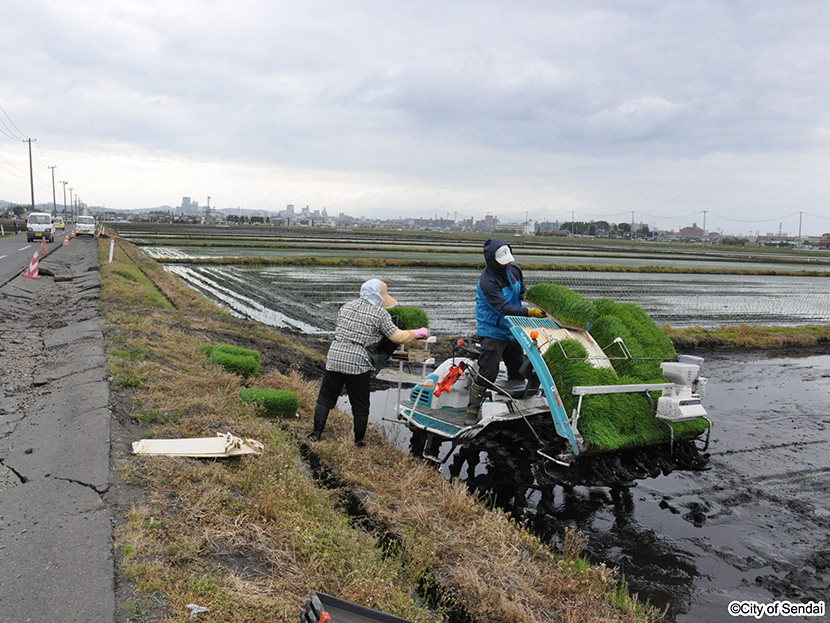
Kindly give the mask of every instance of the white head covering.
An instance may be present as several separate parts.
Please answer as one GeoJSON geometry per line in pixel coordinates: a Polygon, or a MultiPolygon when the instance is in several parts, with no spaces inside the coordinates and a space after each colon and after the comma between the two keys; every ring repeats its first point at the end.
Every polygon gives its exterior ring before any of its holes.
{"type": "Polygon", "coordinates": [[[387,294],[387,284],[376,278],[367,281],[362,284],[360,292],[360,297],[366,300],[371,304],[387,308],[395,306],[398,302],[387,294]]]}
{"type": "Polygon", "coordinates": [[[508,245],[503,245],[496,250],[495,254],[495,258],[497,262],[501,265],[506,265],[511,263],[515,261],[513,256],[508,245]]]}

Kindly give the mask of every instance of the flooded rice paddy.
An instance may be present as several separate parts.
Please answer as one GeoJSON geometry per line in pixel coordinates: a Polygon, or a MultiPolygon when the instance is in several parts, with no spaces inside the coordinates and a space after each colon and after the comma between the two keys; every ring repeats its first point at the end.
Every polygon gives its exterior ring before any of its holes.
{"type": "MultiPolygon", "coordinates": [[[[176,240],[164,241],[164,245],[146,246],[142,249],[149,256],[160,261],[166,260],[258,257],[264,259],[314,257],[322,258],[383,259],[441,262],[477,262],[481,260],[480,246],[462,242],[437,244],[378,241],[363,241],[351,242],[342,240],[273,242],[263,239],[258,247],[249,241],[225,245],[217,241],[208,246],[194,246],[176,245],[176,240]]],[[[756,270],[760,268],[772,271],[830,271],[830,254],[807,257],[744,253],[728,254],[700,249],[691,251],[653,252],[575,248],[540,249],[529,247],[516,256],[522,264],[540,264],[637,267],[658,266],[681,269],[696,268],[735,270],[756,270]]],[[[138,238],[134,241],[140,245],[142,239],[138,238]]]]}
{"type": "MultiPolygon", "coordinates": [[[[280,327],[324,334],[332,332],[339,306],[356,297],[362,281],[378,276],[388,283],[390,291],[400,304],[418,306],[427,312],[432,330],[439,335],[468,335],[474,333],[475,290],[480,271],[476,269],[403,267],[376,269],[352,267],[304,267],[282,266],[253,269],[230,266],[216,267],[177,264],[166,267],[186,282],[239,315],[280,327]]],[[[525,272],[526,285],[548,282],[564,285],[591,299],[610,297],[620,302],[636,302],[660,325],[668,323],[676,327],[699,326],[713,328],[744,323],[761,325],[794,326],[830,323],[830,278],[745,275],[715,275],[636,273],[598,273],[575,271],[534,271],[525,272]]]]}

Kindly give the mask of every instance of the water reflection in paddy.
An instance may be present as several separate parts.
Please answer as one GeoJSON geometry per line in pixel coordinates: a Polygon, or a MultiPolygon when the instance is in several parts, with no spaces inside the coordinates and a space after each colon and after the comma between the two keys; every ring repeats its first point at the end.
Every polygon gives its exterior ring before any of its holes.
{"type": "MultiPolygon", "coordinates": [[[[700,268],[736,270],[805,271],[828,271],[830,257],[782,257],[780,263],[767,254],[763,261],[749,254],[739,253],[731,254],[697,251],[646,253],[622,250],[578,249],[562,249],[550,250],[528,249],[516,255],[522,264],[538,264],[639,267],[646,266],[658,266],[674,268],[700,268]]],[[[365,242],[348,244],[338,241],[330,248],[323,246],[254,247],[239,245],[217,246],[148,246],[141,248],[147,255],[161,261],[165,259],[189,259],[260,257],[265,259],[310,257],[327,258],[374,259],[441,262],[480,262],[481,258],[478,247],[463,252],[448,245],[424,253],[424,245],[393,245],[377,243],[370,249],[365,242]]]]}
{"type": "MultiPolygon", "coordinates": [[[[294,267],[282,266],[257,269],[176,265],[175,271],[184,280],[218,302],[227,304],[227,289],[236,292],[234,313],[260,318],[259,308],[246,314],[244,300],[248,298],[279,313],[263,322],[305,330],[331,331],[339,306],[357,295],[361,282],[373,277],[383,278],[400,304],[419,306],[428,313],[434,333],[446,335],[466,335],[474,332],[475,290],[480,271],[476,269],[323,267],[294,267]]],[[[624,273],[597,273],[574,271],[524,271],[527,285],[548,282],[564,285],[591,299],[606,297],[622,302],[633,302],[641,306],[658,324],[669,323],[676,327],[697,326],[712,328],[744,323],[762,325],[793,326],[830,323],[830,279],[817,277],[624,273]]]]}

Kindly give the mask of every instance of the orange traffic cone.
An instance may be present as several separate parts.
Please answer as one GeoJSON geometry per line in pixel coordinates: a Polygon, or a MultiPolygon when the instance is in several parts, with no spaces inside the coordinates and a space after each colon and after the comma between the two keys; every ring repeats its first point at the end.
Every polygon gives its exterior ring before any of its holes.
{"type": "Polygon", "coordinates": [[[71,236],[69,237],[74,238],[76,235],[76,233],[74,229],[73,229],[71,233],[71,236]]]}
{"type": "Polygon", "coordinates": [[[69,236],[65,236],[63,241],[62,246],[69,246],[69,236]]]}
{"type": "Polygon", "coordinates": [[[39,279],[38,268],[38,263],[39,253],[35,252],[32,260],[28,269],[24,272],[23,276],[28,278],[35,279],[39,279]]]}
{"type": "Polygon", "coordinates": [[[44,254],[48,252],[48,250],[46,246],[45,238],[41,238],[41,245],[39,251],[39,253],[44,253],[44,254]]]}

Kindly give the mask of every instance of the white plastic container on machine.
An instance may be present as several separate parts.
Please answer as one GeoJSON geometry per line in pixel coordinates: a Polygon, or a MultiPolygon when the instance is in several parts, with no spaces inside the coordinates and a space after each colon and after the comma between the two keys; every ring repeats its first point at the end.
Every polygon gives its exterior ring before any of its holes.
{"type": "Polygon", "coordinates": [[[691,363],[671,362],[665,362],[661,364],[664,377],[679,385],[691,386],[699,374],[700,366],[691,363]]]}

